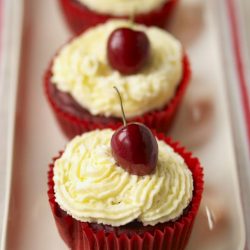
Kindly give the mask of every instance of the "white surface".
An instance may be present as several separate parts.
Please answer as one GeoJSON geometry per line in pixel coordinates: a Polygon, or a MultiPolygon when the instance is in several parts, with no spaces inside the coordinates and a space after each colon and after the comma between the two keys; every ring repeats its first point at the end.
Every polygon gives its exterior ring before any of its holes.
{"type": "MultiPolygon", "coordinates": [[[[220,15],[221,25],[220,31],[222,40],[221,44],[227,44],[227,46],[223,46],[225,67],[228,90],[229,105],[230,109],[231,121],[233,128],[234,146],[237,157],[238,178],[241,190],[241,196],[245,218],[245,223],[247,243],[246,249],[250,249],[250,243],[249,239],[250,231],[250,220],[249,216],[250,212],[250,202],[249,198],[250,186],[250,170],[249,166],[250,158],[250,147],[246,128],[247,126],[245,119],[247,119],[246,115],[250,118],[250,113],[248,114],[244,114],[244,109],[240,108],[243,102],[240,84],[239,72],[234,63],[236,55],[232,53],[234,41],[230,40],[232,34],[230,24],[226,11],[223,15],[220,15]],[[243,121],[245,122],[238,122],[243,121]]],[[[250,2],[242,0],[244,1],[233,2],[235,3],[236,17],[238,24],[238,38],[240,42],[240,52],[243,70],[246,83],[246,89],[250,92],[249,56],[246,36],[247,34],[246,23],[244,23],[244,18],[249,19],[249,16],[240,14],[250,10],[247,6],[250,6],[250,2]],[[247,9],[243,9],[244,6],[247,9]]],[[[223,5],[223,1],[219,4],[223,5]]]]}
{"type": "MultiPolygon", "coordinates": [[[[217,30],[218,25],[214,12],[216,1],[206,0],[202,1],[188,0],[183,0],[171,24],[171,30],[181,39],[188,51],[191,59],[193,71],[193,79],[171,134],[176,139],[180,140],[200,158],[205,170],[206,184],[205,194],[188,249],[193,250],[239,250],[243,249],[245,237],[242,214],[240,204],[235,161],[226,94],[226,83],[222,74],[223,70],[217,30]],[[205,216],[205,204],[214,212],[216,223],[213,231],[209,231],[207,220],[205,216]]],[[[44,97],[42,85],[42,75],[50,59],[58,47],[66,41],[70,36],[62,20],[56,1],[47,0],[39,1],[26,0],[26,5],[24,25],[24,36],[20,67],[21,73],[17,106],[15,143],[11,200],[9,213],[7,245],[6,249],[24,250],[45,249],[61,250],[66,248],[57,233],[47,200],[47,178],[46,174],[48,164],[58,151],[63,148],[66,140],[60,132],[44,97]]]]}
{"type": "MultiPolygon", "coordinates": [[[[10,195],[10,182],[12,169],[13,153],[12,151],[14,142],[14,135],[16,111],[16,97],[18,82],[19,60],[21,49],[22,25],[22,4],[17,4],[13,9],[10,1],[1,1],[2,12],[4,17],[1,16],[3,23],[0,31],[2,36],[1,37],[0,72],[0,132],[0,176],[0,236],[4,235],[6,231],[7,212],[8,202],[7,202],[10,195]]],[[[0,246],[4,242],[1,237],[0,246]]]]}

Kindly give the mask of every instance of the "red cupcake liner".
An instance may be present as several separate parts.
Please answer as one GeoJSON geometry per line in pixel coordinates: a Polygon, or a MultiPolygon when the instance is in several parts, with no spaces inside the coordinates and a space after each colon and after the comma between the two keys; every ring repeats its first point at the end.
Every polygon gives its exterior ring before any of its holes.
{"type": "MultiPolygon", "coordinates": [[[[175,95],[169,103],[165,107],[160,110],[149,112],[141,116],[129,120],[129,122],[139,122],[143,123],[150,128],[159,132],[167,132],[171,125],[174,119],[184,95],[191,77],[191,71],[189,61],[187,55],[184,55],[183,60],[183,76],[181,81],[176,91],[175,95]]],[[[56,118],[62,130],[68,138],[72,138],[76,135],[83,134],[81,133],[100,128],[112,128],[114,129],[120,127],[122,124],[122,120],[115,122],[113,120],[102,122],[96,122],[93,118],[92,120],[86,119],[80,119],[70,113],[63,111],[61,107],[59,107],[53,98],[50,94],[49,90],[49,86],[52,73],[51,70],[52,62],[45,74],[44,83],[45,93],[56,118]]]]}
{"type": "Polygon", "coordinates": [[[58,230],[61,237],[69,247],[71,250],[120,250],[124,249],[137,250],[183,250],[186,246],[189,240],[195,218],[198,211],[202,196],[203,190],[203,170],[198,159],[193,157],[191,153],[187,152],[185,148],[181,147],[179,143],[175,143],[169,138],[168,138],[162,134],[156,134],[159,140],[163,140],[172,147],[174,148],[175,152],[182,156],[192,173],[194,182],[193,198],[185,212],[179,219],[174,222],[169,222],[157,225],[150,230],[145,230],[140,233],[136,231],[129,232],[129,230],[118,233],[118,231],[107,231],[102,227],[99,229],[94,228],[91,224],[79,221],[73,218],[60,209],[59,205],[55,202],[53,175],[53,169],[55,160],[60,157],[61,153],[58,157],[53,159],[53,163],[49,165],[48,180],[48,193],[49,201],[56,224],[58,230]]]}
{"type": "MultiPolygon", "coordinates": [[[[69,27],[74,34],[79,34],[87,29],[100,23],[103,23],[112,18],[120,18],[127,19],[130,17],[126,16],[120,17],[121,16],[109,15],[101,14],[93,11],[88,8],[83,4],[76,0],[59,0],[65,19],[69,27]]],[[[164,26],[169,18],[178,1],[179,0],[168,0],[162,7],[156,10],[150,12],[146,14],[139,14],[134,17],[134,21],[148,26],[155,26],[164,27],[164,26]]]]}

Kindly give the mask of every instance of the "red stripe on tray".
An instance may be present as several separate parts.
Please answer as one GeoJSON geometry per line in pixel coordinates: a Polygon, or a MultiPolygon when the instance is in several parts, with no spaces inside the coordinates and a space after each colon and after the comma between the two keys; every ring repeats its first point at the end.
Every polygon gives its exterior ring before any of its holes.
{"type": "Polygon", "coordinates": [[[241,48],[240,39],[239,26],[235,9],[235,0],[227,0],[228,11],[229,17],[229,21],[231,25],[231,31],[233,43],[235,60],[236,64],[239,82],[242,100],[242,104],[246,123],[248,142],[250,145],[250,101],[248,93],[247,82],[245,75],[241,48]]]}

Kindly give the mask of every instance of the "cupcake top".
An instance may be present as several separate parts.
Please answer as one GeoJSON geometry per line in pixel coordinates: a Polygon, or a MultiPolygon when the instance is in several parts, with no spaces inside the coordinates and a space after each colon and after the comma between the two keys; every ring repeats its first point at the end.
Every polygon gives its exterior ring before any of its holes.
{"type": "Polygon", "coordinates": [[[113,86],[117,86],[122,96],[127,118],[132,118],[154,110],[163,108],[173,97],[177,87],[182,77],[182,64],[183,52],[181,44],[171,35],[165,31],[155,27],[150,28],[123,20],[112,20],[108,22],[89,29],[80,36],[74,39],[68,44],[64,46],[54,60],[52,68],[52,76],[51,81],[60,90],[68,93],[84,108],[94,115],[102,115],[106,117],[122,117],[118,99],[113,90],[113,86]],[[146,65],[137,73],[130,75],[124,75],[110,66],[107,57],[107,43],[110,35],[116,28],[129,27],[132,29],[145,32],[150,42],[150,57],[146,65]]]}
{"type": "Polygon", "coordinates": [[[184,210],[189,204],[192,198],[193,190],[193,181],[192,174],[182,157],[176,153],[171,147],[161,140],[157,140],[158,146],[158,160],[155,171],[149,175],[139,176],[130,174],[117,164],[112,155],[110,143],[114,131],[109,129],[92,131],[76,137],[67,145],[65,150],[61,157],[56,160],[54,168],[54,188],[56,200],[62,209],[76,219],[85,222],[94,222],[114,226],[120,226],[136,220],[141,222],[145,225],[154,225],[161,223],[178,219],[182,215],[184,210]]]}
{"type": "Polygon", "coordinates": [[[120,16],[128,15],[137,14],[147,13],[153,10],[158,9],[162,7],[164,3],[168,2],[168,0],[78,0],[78,1],[86,6],[90,9],[97,12],[104,14],[110,14],[120,16]]]}

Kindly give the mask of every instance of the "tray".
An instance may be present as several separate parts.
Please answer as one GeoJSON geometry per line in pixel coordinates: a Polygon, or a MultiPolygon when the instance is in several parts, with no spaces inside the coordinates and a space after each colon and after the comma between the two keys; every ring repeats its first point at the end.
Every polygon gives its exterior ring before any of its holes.
{"type": "MultiPolygon", "coordinates": [[[[182,41],[190,56],[193,70],[193,79],[174,125],[169,134],[175,139],[179,140],[199,158],[204,166],[206,183],[204,197],[187,250],[238,250],[247,249],[247,236],[250,236],[247,214],[250,214],[248,206],[249,198],[245,195],[250,192],[248,181],[250,177],[249,168],[249,152],[250,132],[248,91],[244,65],[245,59],[241,54],[245,44],[241,45],[243,33],[239,28],[242,20],[237,19],[240,15],[240,7],[232,0],[217,1],[213,0],[181,0],[176,12],[167,28],[182,41]]],[[[66,249],[56,230],[47,199],[47,181],[46,176],[48,164],[53,156],[64,147],[66,140],[59,129],[43,94],[42,76],[49,61],[58,47],[68,40],[71,35],[67,29],[56,1],[47,0],[39,1],[26,0],[20,1],[9,0],[5,2],[7,13],[5,19],[7,23],[5,31],[5,48],[3,74],[5,86],[9,86],[6,93],[8,97],[8,120],[6,172],[5,207],[2,232],[1,249],[15,250],[66,249]]]]}

